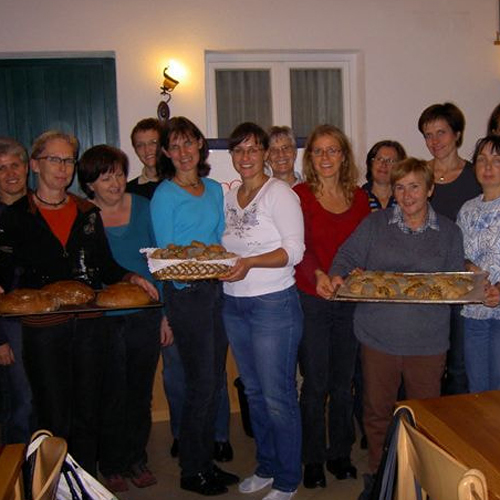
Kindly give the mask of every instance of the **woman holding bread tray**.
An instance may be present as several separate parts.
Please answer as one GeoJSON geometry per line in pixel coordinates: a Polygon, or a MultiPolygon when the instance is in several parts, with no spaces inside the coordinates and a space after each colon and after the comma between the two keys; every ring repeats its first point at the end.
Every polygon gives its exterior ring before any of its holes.
{"type": "MultiPolygon", "coordinates": [[[[158,309],[138,309],[106,313],[111,335],[110,348],[107,356],[102,405],[103,420],[99,450],[99,468],[109,489],[116,492],[128,490],[126,476],[139,488],[156,484],[156,479],[147,466],[146,448],[151,426],[151,403],[154,377],[159,357],[161,331],[161,343],[165,345],[173,340],[167,321],[158,309]]],[[[139,252],[141,248],[155,245],[149,210],[149,200],[141,196],[125,192],[129,165],[127,156],[119,149],[105,145],[98,145],[87,150],[82,156],[78,165],[78,177],[81,188],[100,209],[100,213],[113,256],[118,263],[152,280],[147,264],[139,252]]]]}
{"type": "MultiPolygon", "coordinates": [[[[5,277],[14,264],[24,269],[20,279],[20,287],[39,288],[55,281],[78,279],[86,282],[94,288],[124,280],[140,285],[154,299],[159,298],[155,287],[145,279],[119,265],[111,254],[98,208],[92,203],[66,191],[73,178],[78,150],[78,141],[74,136],[56,131],[48,131],[36,139],[32,149],[30,167],[38,176],[36,188],[5,210],[0,221],[0,276],[5,277]]],[[[23,318],[23,344],[26,369],[32,387],[34,403],[39,427],[47,429],[68,441],[70,452],[81,465],[91,473],[96,474],[97,442],[100,398],[106,336],[106,326],[100,314],[72,314],[63,313],[43,316],[27,316],[23,318]]]]}
{"type": "MultiPolygon", "coordinates": [[[[227,486],[238,482],[238,477],[219,469],[213,462],[216,415],[220,392],[223,387],[227,349],[227,339],[221,315],[222,305],[222,285],[216,280],[207,279],[191,282],[166,281],[164,287],[166,313],[173,332],[184,370],[186,386],[179,438],[179,463],[181,470],[181,488],[204,495],[215,495],[227,492],[227,486]]],[[[224,228],[223,197],[221,185],[207,176],[211,168],[207,162],[209,152],[207,141],[197,126],[185,117],[174,117],[168,121],[161,138],[162,161],[167,178],[157,187],[150,206],[154,234],[158,247],[165,247],[169,244],[188,245],[194,240],[206,245],[219,244],[224,228]]]]}
{"type": "MultiPolygon", "coordinates": [[[[361,345],[361,353],[364,391],[364,424],[368,442],[370,473],[375,474],[381,458],[384,439],[402,379],[404,384],[407,398],[413,399],[436,397],[440,396],[440,381],[444,369],[449,340],[450,306],[445,304],[367,303],[357,303],[354,315],[354,332],[361,345]]],[[[343,283],[343,278],[356,268],[367,270],[428,273],[464,271],[464,258],[462,236],[458,227],[446,217],[436,213],[427,201],[433,191],[434,180],[432,168],[423,160],[408,158],[392,167],[391,183],[397,203],[395,207],[372,213],[364,220],[340,248],[330,268],[331,279],[326,274],[318,280],[317,293],[325,298],[331,298],[336,286],[343,283]]]]}

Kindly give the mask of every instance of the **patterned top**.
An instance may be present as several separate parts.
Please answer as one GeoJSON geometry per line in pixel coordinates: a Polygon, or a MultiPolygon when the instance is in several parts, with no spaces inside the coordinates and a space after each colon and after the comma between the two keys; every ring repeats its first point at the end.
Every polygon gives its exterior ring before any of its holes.
{"type": "MultiPolygon", "coordinates": [[[[379,210],[384,209],[377,196],[373,193],[372,188],[372,183],[368,182],[361,187],[367,192],[369,202],[370,210],[373,212],[379,210]]],[[[391,195],[385,208],[391,208],[397,205],[395,198],[391,195]]]]}
{"type": "Polygon", "coordinates": [[[425,222],[422,226],[414,230],[407,225],[404,219],[403,213],[399,205],[394,206],[393,213],[389,220],[389,224],[396,224],[398,228],[406,234],[420,234],[424,232],[428,229],[432,229],[438,231],[439,227],[436,214],[430,204],[428,204],[428,211],[425,222]]]}
{"type": "Polygon", "coordinates": [[[225,195],[225,211],[226,227],[221,241],[227,249],[243,257],[255,256],[281,248],[285,250],[289,259],[286,266],[278,268],[252,268],[244,279],[233,283],[224,283],[224,292],[230,296],[252,297],[284,290],[294,284],[294,265],[301,261],[304,250],[304,238],[303,219],[298,197],[286,182],[273,178],[269,178],[252,201],[243,209],[239,204],[237,198],[239,186],[232,189],[225,195]]]}
{"type": "MultiPolygon", "coordinates": [[[[464,240],[465,258],[489,273],[489,281],[494,284],[500,282],[500,198],[490,201],[483,201],[483,194],[468,201],[462,207],[457,218],[457,223],[463,231],[464,240]]],[[[476,304],[463,306],[462,315],[474,319],[500,319],[500,307],[492,308],[476,304]]]]}

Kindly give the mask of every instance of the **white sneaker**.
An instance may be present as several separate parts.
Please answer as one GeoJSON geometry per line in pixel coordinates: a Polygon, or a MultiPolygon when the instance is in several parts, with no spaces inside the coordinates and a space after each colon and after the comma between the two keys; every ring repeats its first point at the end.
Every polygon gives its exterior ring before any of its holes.
{"type": "Polygon", "coordinates": [[[296,494],[297,490],[290,492],[286,492],[278,490],[273,488],[262,500],[289,500],[296,494]]]}
{"type": "Polygon", "coordinates": [[[253,493],[259,491],[272,484],[274,478],[264,478],[255,474],[245,479],[239,484],[238,488],[241,493],[253,493]]]}

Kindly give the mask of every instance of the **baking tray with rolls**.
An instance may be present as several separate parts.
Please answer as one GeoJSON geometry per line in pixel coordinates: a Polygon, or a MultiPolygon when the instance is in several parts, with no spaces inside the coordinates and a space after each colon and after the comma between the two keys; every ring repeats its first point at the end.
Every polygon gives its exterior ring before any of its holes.
{"type": "Polygon", "coordinates": [[[119,310],[153,308],[161,307],[164,303],[157,301],[153,301],[142,288],[137,285],[126,282],[119,282],[100,290],[94,290],[86,284],[76,281],[67,280],[53,283],[46,286],[41,289],[25,288],[16,289],[4,295],[0,295],[0,317],[17,317],[54,314],[79,314],[119,310]]]}
{"type": "Polygon", "coordinates": [[[484,284],[487,273],[461,272],[411,273],[354,270],[350,273],[341,286],[337,288],[332,299],[338,301],[363,302],[443,304],[464,304],[483,303],[485,299],[484,284]]]}

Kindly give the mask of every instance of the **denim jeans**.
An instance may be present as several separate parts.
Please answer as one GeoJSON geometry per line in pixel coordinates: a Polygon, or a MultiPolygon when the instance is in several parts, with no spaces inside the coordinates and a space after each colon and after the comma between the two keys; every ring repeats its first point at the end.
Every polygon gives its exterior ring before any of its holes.
{"type": "Polygon", "coordinates": [[[106,354],[101,408],[102,414],[99,449],[99,469],[104,476],[126,472],[131,466],[147,462],[146,446],[148,441],[151,427],[151,405],[153,385],[160,349],[160,333],[161,311],[157,309],[146,309],[135,313],[111,316],[102,319],[108,323],[109,338],[108,349],[106,354]]]}
{"type": "Polygon", "coordinates": [[[72,319],[64,323],[45,327],[32,327],[23,325],[23,347],[25,366],[32,390],[34,406],[39,427],[50,430],[55,435],[65,438],[68,442],[68,450],[85,470],[94,475],[96,474],[101,393],[104,357],[107,346],[106,324],[101,318],[72,319]]]}
{"type": "Polygon", "coordinates": [[[262,477],[274,477],[273,488],[287,492],[296,490],[301,478],[301,425],[295,378],[298,346],[302,333],[302,312],[295,286],[282,291],[253,297],[236,297],[225,295],[223,315],[230,343],[247,396],[252,427],[256,443],[258,465],[255,473],[262,477]]]}
{"type": "Polygon", "coordinates": [[[2,319],[0,327],[7,337],[9,345],[13,352],[15,360],[13,364],[0,367],[0,391],[3,396],[3,412],[0,420],[1,424],[1,442],[5,444],[29,442],[30,436],[33,429],[32,415],[31,390],[24,367],[22,352],[22,329],[21,324],[18,320],[2,319]]]}
{"type": "MultiPolygon", "coordinates": [[[[185,395],[185,380],[184,371],[178,349],[175,341],[174,344],[162,348],[161,352],[163,361],[163,381],[164,391],[168,402],[170,414],[170,425],[172,436],[178,439],[185,395]]],[[[223,375],[223,385],[220,392],[217,405],[218,406],[215,427],[215,441],[223,442],[229,440],[229,432],[230,412],[229,399],[227,387],[227,374],[223,375]]]]}
{"type": "Polygon", "coordinates": [[[189,477],[201,472],[209,472],[213,466],[213,457],[217,400],[222,386],[227,352],[227,339],[222,320],[222,291],[220,283],[213,281],[200,281],[181,289],[176,288],[172,282],[166,282],[164,293],[167,316],[171,325],[184,370],[186,387],[179,437],[179,460],[182,477],[189,477]]]}
{"type": "Polygon", "coordinates": [[[500,320],[494,319],[478,320],[465,317],[465,362],[469,384],[469,388],[470,392],[479,392],[489,390],[496,390],[500,389],[500,320]]]}
{"type": "Polygon", "coordinates": [[[353,332],[353,319],[354,305],[350,303],[332,302],[300,292],[300,297],[304,314],[304,333],[299,351],[299,364],[303,378],[300,401],[303,427],[303,463],[322,463],[327,459],[335,459],[343,457],[350,457],[351,448],[355,438],[353,419],[353,400],[352,387],[358,344],[353,332]],[[328,396],[328,446],[327,442],[325,404],[328,396]]]}

